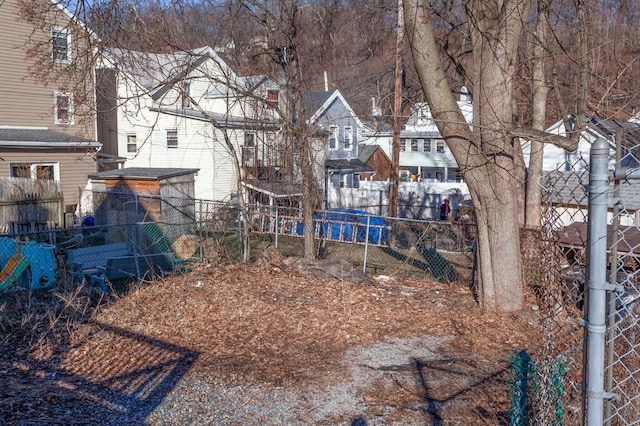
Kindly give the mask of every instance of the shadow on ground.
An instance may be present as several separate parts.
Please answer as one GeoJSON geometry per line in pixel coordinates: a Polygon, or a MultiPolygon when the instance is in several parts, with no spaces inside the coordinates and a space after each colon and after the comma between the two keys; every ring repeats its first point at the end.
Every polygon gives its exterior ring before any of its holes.
{"type": "Polygon", "coordinates": [[[12,353],[5,346],[0,362],[0,416],[4,424],[33,425],[65,424],[140,425],[146,424],[146,419],[185,374],[198,358],[198,352],[105,324],[95,324],[97,331],[93,335],[94,339],[111,339],[112,346],[99,345],[101,352],[98,356],[90,347],[71,347],[67,352],[42,360],[29,356],[20,357],[12,353]]]}

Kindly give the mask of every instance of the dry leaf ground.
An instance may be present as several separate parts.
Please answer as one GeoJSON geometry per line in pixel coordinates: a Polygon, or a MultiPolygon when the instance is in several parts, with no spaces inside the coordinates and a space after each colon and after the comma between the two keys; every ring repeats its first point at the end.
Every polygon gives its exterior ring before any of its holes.
{"type": "Polygon", "coordinates": [[[137,288],[94,313],[87,324],[73,331],[66,344],[23,353],[5,342],[0,370],[0,414],[4,424],[15,424],[288,425],[435,425],[508,424],[508,359],[516,350],[533,348],[540,342],[537,310],[531,304],[518,314],[502,315],[482,313],[465,284],[382,279],[360,284],[321,278],[274,260],[253,265],[205,266],[137,288]]]}

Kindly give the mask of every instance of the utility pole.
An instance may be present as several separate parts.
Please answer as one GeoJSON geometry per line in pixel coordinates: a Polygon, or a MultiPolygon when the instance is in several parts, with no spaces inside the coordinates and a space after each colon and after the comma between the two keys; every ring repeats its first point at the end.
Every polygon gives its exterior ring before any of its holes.
{"type": "Polygon", "coordinates": [[[394,217],[398,217],[398,199],[399,177],[400,136],[401,120],[402,81],[402,53],[404,33],[404,22],[403,5],[402,0],[398,0],[398,13],[395,75],[394,106],[394,127],[392,153],[392,166],[390,195],[389,216],[394,217]]]}

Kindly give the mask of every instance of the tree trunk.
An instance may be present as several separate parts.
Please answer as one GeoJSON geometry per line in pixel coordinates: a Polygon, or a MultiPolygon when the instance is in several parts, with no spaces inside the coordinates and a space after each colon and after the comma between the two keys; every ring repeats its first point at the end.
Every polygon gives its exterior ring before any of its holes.
{"type": "MultiPolygon", "coordinates": [[[[549,0],[538,0],[538,17],[533,50],[533,65],[532,74],[533,93],[532,128],[539,130],[546,130],[546,105],[549,88],[546,81],[545,70],[546,47],[548,27],[549,0]]],[[[544,144],[536,139],[530,139],[530,151],[529,170],[527,181],[525,218],[527,227],[537,228],[541,227],[542,207],[542,190],[539,181],[543,171],[543,160],[544,144]]]]}
{"type": "Polygon", "coordinates": [[[514,139],[507,130],[513,127],[513,79],[517,47],[528,9],[528,1],[507,1],[496,3],[483,1],[469,2],[467,10],[474,25],[472,32],[472,44],[475,67],[471,78],[474,110],[473,131],[467,126],[448,85],[440,60],[426,1],[405,0],[405,23],[415,63],[422,86],[438,127],[450,148],[469,187],[474,205],[478,227],[479,293],[481,304],[486,310],[517,311],[523,306],[523,281],[519,237],[519,188],[516,177],[517,146],[514,139]]]}

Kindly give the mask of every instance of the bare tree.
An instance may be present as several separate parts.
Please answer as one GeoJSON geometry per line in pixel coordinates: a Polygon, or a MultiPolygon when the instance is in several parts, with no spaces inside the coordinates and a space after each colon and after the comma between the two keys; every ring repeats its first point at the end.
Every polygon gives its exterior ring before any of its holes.
{"type": "Polygon", "coordinates": [[[469,28],[472,58],[470,71],[467,77],[473,96],[474,117],[471,129],[466,123],[454,99],[441,63],[432,23],[433,14],[426,1],[405,0],[405,18],[415,64],[427,99],[439,129],[450,148],[460,167],[473,199],[478,227],[479,293],[482,306],[490,310],[514,311],[521,308],[523,297],[523,279],[519,240],[521,180],[516,179],[521,156],[518,136],[541,139],[572,148],[570,141],[545,135],[542,131],[522,128],[515,122],[514,97],[515,70],[520,39],[526,25],[530,2],[521,0],[507,0],[496,2],[474,1],[463,2],[469,28]]]}
{"type": "MultiPolygon", "coordinates": [[[[292,147],[301,178],[304,231],[304,257],[310,259],[315,257],[313,214],[320,205],[321,181],[317,178],[319,174],[324,175],[324,139],[318,129],[314,129],[307,123],[303,100],[303,94],[309,85],[303,74],[303,67],[299,49],[300,34],[302,26],[302,12],[298,1],[282,0],[277,2],[245,0],[245,5],[253,14],[255,20],[261,24],[261,33],[266,43],[266,54],[270,55],[281,68],[281,73],[286,91],[284,102],[285,107],[281,114],[285,130],[285,134],[289,141],[286,145],[292,147]]],[[[309,61],[310,57],[304,58],[309,61]]]]}

